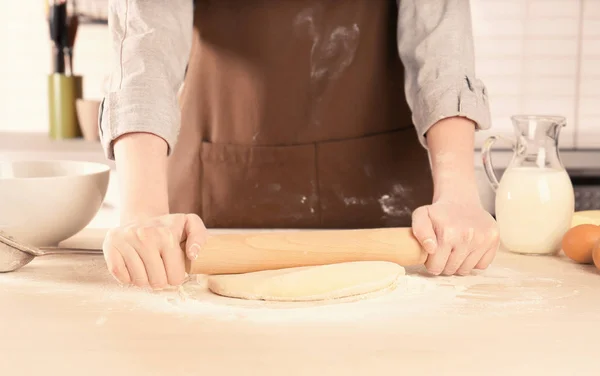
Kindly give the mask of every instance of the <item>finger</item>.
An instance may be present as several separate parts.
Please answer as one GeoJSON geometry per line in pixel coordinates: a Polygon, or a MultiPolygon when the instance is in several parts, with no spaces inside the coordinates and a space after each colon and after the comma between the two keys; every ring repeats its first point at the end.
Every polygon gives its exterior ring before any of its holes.
{"type": "Polygon", "coordinates": [[[429,214],[427,207],[420,207],[413,212],[412,219],[412,230],[413,234],[425,251],[429,254],[433,254],[438,247],[436,236],[429,214]]]}
{"type": "Polygon", "coordinates": [[[438,226],[434,225],[434,230],[436,234],[436,239],[438,246],[435,254],[426,261],[426,266],[429,272],[435,275],[439,275],[444,271],[454,245],[458,243],[457,234],[455,230],[451,228],[438,226]]]}
{"type": "Polygon", "coordinates": [[[137,241],[134,240],[134,245],[143,262],[148,277],[149,285],[154,289],[162,289],[166,287],[168,283],[165,266],[160,251],[163,245],[163,238],[161,235],[160,230],[154,227],[142,227],[135,230],[137,237],[137,241]]]}
{"type": "Polygon", "coordinates": [[[195,260],[197,258],[201,248],[205,243],[207,239],[207,233],[206,228],[203,222],[200,217],[195,214],[187,214],[185,217],[184,231],[186,239],[186,253],[187,257],[191,260],[195,260]]]}
{"type": "Polygon", "coordinates": [[[436,250],[434,254],[428,256],[425,266],[430,273],[434,275],[438,275],[442,273],[449,257],[452,247],[448,245],[441,244],[436,250]]]}
{"type": "Polygon", "coordinates": [[[466,245],[455,246],[451,252],[447,262],[442,273],[443,274],[449,276],[455,274],[459,268],[464,262],[470,252],[466,245]]]}
{"type": "Polygon", "coordinates": [[[125,240],[118,241],[120,242],[115,242],[114,247],[122,256],[130,276],[130,283],[138,287],[149,287],[149,279],[143,262],[137,251],[125,240]]]}
{"type": "Polygon", "coordinates": [[[496,230],[492,230],[488,240],[480,242],[481,245],[475,248],[474,252],[468,256],[463,264],[458,269],[457,273],[461,275],[468,275],[475,269],[485,269],[493,260],[500,241],[496,230]]]}
{"type": "Polygon", "coordinates": [[[463,276],[469,275],[482,258],[485,253],[486,253],[485,249],[480,249],[471,252],[465,259],[465,260],[455,273],[463,276]]]}
{"type": "Polygon", "coordinates": [[[487,248],[481,246],[485,239],[482,233],[476,233],[473,228],[470,228],[455,239],[458,243],[454,246],[443,273],[445,275],[452,275],[457,274],[458,271],[469,257],[476,257],[475,263],[479,260],[487,248]]]}
{"type": "Polygon", "coordinates": [[[128,270],[125,262],[122,255],[116,249],[112,248],[105,252],[105,258],[110,274],[120,283],[124,285],[128,285],[132,283],[131,277],[128,270]]]}
{"type": "Polygon", "coordinates": [[[168,231],[166,235],[168,239],[165,239],[163,247],[161,249],[161,256],[165,268],[168,284],[172,286],[178,286],[182,285],[185,279],[185,255],[181,248],[180,244],[175,239],[172,232],[168,231]]]}
{"type": "Polygon", "coordinates": [[[499,234],[496,228],[491,231],[490,237],[491,245],[485,248],[489,251],[484,253],[484,254],[478,263],[476,264],[475,269],[479,269],[482,270],[487,268],[493,261],[498,250],[500,245],[500,241],[499,234]]]}
{"type": "Polygon", "coordinates": [[[482,270],[487,269],[487,268],[493,261],[497,252],[498,247],[496,246],[487,251],[481,258],[477,264],[476,263],[475,269],[482,270]]]}

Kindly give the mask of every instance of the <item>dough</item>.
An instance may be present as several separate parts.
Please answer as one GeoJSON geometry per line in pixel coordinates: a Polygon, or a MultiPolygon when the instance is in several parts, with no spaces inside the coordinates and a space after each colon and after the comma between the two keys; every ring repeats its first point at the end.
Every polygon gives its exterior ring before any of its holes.
{"type": "Polygon", "coordinates": [[[333,299],[363,294],[388,288],[394,286],[399,277],[404,275],[405,271],[403,267],[395,263],[382,261],[360,261],[318,266],[301,267],[262,271],[242,274],[214,275],[208,277],[208,288],[216,294],[228,297],[255,300],[290,301],[309,301],[333,299]]]}

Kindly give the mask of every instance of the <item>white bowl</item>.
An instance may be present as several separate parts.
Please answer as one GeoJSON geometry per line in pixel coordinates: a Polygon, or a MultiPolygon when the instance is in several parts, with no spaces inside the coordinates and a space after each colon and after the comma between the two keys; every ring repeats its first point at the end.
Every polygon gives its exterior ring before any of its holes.
{"type": "Polygon", "coordinates": [[[35,246],[53,246],[77,233],[89,224],[99,210],[106,195],[110,174],[110,167],[100,163],[68,161],[2,161],[0,165],[0,229],[22,241],[35,246]]]}

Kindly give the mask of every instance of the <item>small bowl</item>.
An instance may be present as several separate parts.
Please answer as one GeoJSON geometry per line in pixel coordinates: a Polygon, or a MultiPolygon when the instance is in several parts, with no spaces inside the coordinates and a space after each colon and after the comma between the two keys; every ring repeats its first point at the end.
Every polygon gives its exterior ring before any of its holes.
{"type": "Polygon", "coordinates": [[[78,99],[76,102],[76,109],[79,126],[80,126],[84,139],[90,141],[99,141],[99,131],[98,126],[100,101],[96,100],[78,99]]]}
{"type": "Polygon", "coordinates": [[[100,163],[69,161],[1,161],[0,166],[0,229],[25,243],[35,246],[54,246],[85,228],[97,214],[106,195],[110,176],[110,167],[100,163]]]}

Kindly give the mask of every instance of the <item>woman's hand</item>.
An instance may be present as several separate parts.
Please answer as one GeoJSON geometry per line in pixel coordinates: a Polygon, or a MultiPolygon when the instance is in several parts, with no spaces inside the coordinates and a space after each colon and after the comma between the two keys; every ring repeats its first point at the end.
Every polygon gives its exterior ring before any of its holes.
{"type": "Polygon", "coordinates": [[[170,214],[135,221],[123,226],[112,229],[107,235],[103,244],[104,256],[111,274],[122,284],[157,289],[162,289],[168,286],[180,286],[185,280],[185,258],[192,260],[196,259],[201,247],[205,243],[207,235],[205,226],[199,217],[194,214],[170,214]]]}
{"type": "Polygon", "coordinates": [[[475,123],[463,117],[452,117],[439,120],[426,134],[430,154],[434,189],[433,204],[421,207],[414,211],[412,228],[415,236],[429,255],[425,264],[430,273],[437,275],[469,274],[473,269],[486,269],[493,259],[499,244],[499,238],[496,223],[490,214],[482,207],[476,183],[474,161],[474,137],[475,123]]]}
{"type": "Polygon", "coordinates": [[[479,201],[479,197],[471,199],[454,201],[441,199],[430,205],[421,207],[414,211],[412,229],[415,236],[429,255],[425,264],[429,272],[435,275],[443,274],[448,275],[458,274],[467,276],[474,269],[486,269],[494,258],[499,245],[499,238],[496,223],[492,216],[483,208],[479,201]]]}
{"type": "Polygon", "coordinates": [[[128,133],[115,140],[114,149],[120,185],[121,201],[121,225],[108,232],[103,245],[104,255],[111,274],[121,283],[157,289],[180,285],[185,281],[185,258],[195,259],[206,238],[206,229],[200,218],[193,214],[169,214],[167,178],[167,144],[162,138],[148,133],[128,133]]]}

